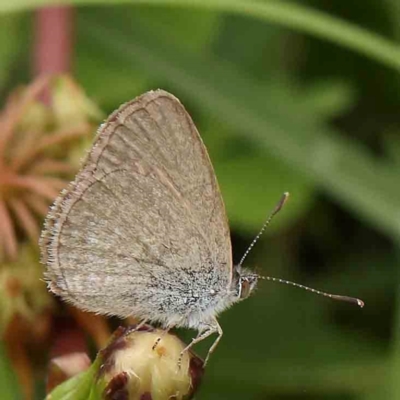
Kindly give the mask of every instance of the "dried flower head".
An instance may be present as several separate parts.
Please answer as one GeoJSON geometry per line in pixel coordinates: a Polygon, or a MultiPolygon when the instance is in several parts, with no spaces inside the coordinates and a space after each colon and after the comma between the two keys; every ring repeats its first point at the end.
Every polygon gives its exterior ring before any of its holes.
{"type": "MultiPolygon", "coordinates": [[[[83,146],[95,129],[94,120],[98,120],[101,116],[94,104],[90,102],[73,80],[67,76],[55,77],[46,76],[39,78],[26,87],[17,88],[9,97],[0,115],[0,330],[8,356],[17,374],[22,389],[26,398],[31,398],[33,391],[33,372],[32,349],[45,349],[52,331],[53,299],[49,294],[42,279],[43,268],[39,263],[37,244],[43,217],[47,214],[48,208],[61,189],[65,187],[79,167],[78,158],[82,156],[83,146]]],[[[100,338],[109,332],[105,327],[100,338]]],[[[102,319],[99,324],[104,328],[105,323],[102,319]]]]}
{"type": "Polygon", "coordinates": [[[25,88],[18,89],[11,94],[0,116],[0,259],[16,260],[18,251],[18,243],[23,241],[26,237],[36,244],[38,239],[41,224],[38,217],[43,217],[47,212],[49,205],[68,182],[67,178],[77,171],[77,166],[68,159],[71,151],[82,139],[93,131],[93,126],[88,120],[93,117],[95,108],[78,89],[71,79],[66,77],[57,78],[41,77],[25,88]],[[40,98],[47,91],[53,100],[46,106],[40,98]],[[74,105],[68,107],[69,103],[74,105]]]}

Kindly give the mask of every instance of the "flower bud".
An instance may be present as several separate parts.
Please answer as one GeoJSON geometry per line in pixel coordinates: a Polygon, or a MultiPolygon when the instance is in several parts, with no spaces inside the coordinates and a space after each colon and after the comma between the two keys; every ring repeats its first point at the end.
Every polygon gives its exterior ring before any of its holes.
{"type": "Polygon", "coordinates": [[[190,351],[184,352],[181,358],[181,352],[186,346],[178,337],[164,331],[146,326],[138,330],[130,328],[119,334],[102,352],[103,360],[101,371],[103,378],[107,383],[104,393],[105,399],[160,400],[165,400],[173,398],[177,400],[190,398],[199,384],[203,370],[203,362],[190,351]]]}
{"type": "MultiPolygon", "coordinates": [[[[199,386],[203,372],[203,361],[190,351],[186,351],[181,355],[182,351],[186,346],[181,340],[174,335],[146,325],[137,330],[135,326],[117,329],[108,345],[100,351],[96,359],[89,369],[80,374],[75,376],[58,386],[47,396],[47,400],[84,399],[101,400],[187,400],[191,398],[199,386]]],[[[62,374],[54,375],[61,380],[68,372],[63,365],[62,374]]],[[[60,369],[60,363],[56,366],[60,369]]]]}

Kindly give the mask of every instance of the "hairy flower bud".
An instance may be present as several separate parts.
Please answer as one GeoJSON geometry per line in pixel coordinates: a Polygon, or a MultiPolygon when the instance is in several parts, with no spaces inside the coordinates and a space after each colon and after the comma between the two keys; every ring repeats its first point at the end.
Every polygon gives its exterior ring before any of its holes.
{"type": "Polygon", "coordinates": [[[146,326],[138,330],[128,329],[117,337],[110,344],[103,352],[102,374],[108,383],[104,393],[106,399],[133,399],[142,400],[189,399],[197,387],[203,371],[202,366],[203,362],[191,352],[185,352],[182,356],[181,365],[179,365],[180,354],[186,345],[177,337],[164,331],[146,326]]]}
{"type": "Polygon", "coordinates": [[[107,400],[187,400],[191,398],[198,387],[203,373],[203,361],[190,351],[184,352],[181,358],[181,352],[186,346],[177,336],[146,325],[137,330],[135,326],[124,328],[120,327],[114,334],[108,345],[100,352],[91,367],[86,371],[61,384],[50,393],[46,399],[51,400],[78,399],[107,400]]]}

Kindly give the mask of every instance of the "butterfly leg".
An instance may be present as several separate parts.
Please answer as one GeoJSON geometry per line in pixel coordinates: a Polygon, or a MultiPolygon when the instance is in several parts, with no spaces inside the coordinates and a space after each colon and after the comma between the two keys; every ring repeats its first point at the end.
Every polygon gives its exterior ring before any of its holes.
{"type": "Polygon", "coordinates": [[[165,329],[161,335],[157,338],[152,348],[152,350],[155,350],[158,345],[162,339],[170,330],[171,328],[172,330],[173,326],[169,326],[169,327],[165,329]]]}
{"type": "Polygon", "coordinates": [[[216,348],[223,335],[223,331],[217,320],[215,318],[215,327],[217,331],[218,335],[211,347],[210,347],[205,360],[204,365],[205,367],[208,362],[209,358],[216,348]]]}
{"type": "Polygon", "coordinates": [[[222,330],[216,319],[213,319],[211,323],[204,325],[205,329],[199,332],[198,336],[191,341],[181,352],[178,361],[178,365],[180,368],[183,354],[187,351],[194,345],[205,339],[214,333],[219,333],[217,338],[209,350],[204,365],[205,366],[208,360],[211,353],[216,347],[219,341],[222,336],[222,330]]]}
{"type": "Polygon", "coordinates": [[[148,319],[143,319],[139,324],[133,327],[132,326],[129,328],[129,332],[133,332],[138,331],[148,322],[148,319]]]}

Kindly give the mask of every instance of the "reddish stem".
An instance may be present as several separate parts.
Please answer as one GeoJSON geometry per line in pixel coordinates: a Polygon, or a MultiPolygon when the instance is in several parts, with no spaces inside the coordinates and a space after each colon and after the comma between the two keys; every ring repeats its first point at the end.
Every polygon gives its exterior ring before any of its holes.
{"type": "MultiPolygon", "coordinates": [[[[35,16],[35,39],[33,49],[33,72],[35,76],[39,76],[43,74],[57,74],[70,72],[72,63],[73,29],[73,8],[69,6],[56,6],[52,7],[45,7],[38,10],[35,16]]],[[[46,104],[50,101],[48,92],[43,100],[46,104]]]]}

